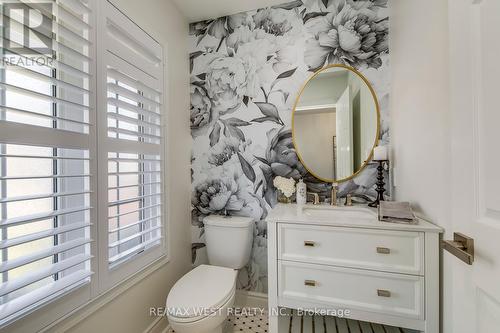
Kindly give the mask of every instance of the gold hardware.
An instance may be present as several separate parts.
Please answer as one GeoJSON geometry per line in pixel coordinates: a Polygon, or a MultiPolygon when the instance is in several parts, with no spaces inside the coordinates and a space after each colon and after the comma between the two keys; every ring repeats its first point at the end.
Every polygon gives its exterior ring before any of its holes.
{"type": "Polygon", "coordinates": [[[319,195],[317,193],[307,192],[306,194],[306,198],[309,198],[307,197],[312,196],[313,198],[313,203],[314,205],[318,205],[320,203],[319,199],[319,195]]]}
{"type": "Polygon", "coordinates": [[[376,249],[377,253],[382,254],[390,254],[390,250],[389,248],[381,247],[377,247],[376,249]]]}
{"type": "Polygon", "coordinates": [[[347,194],[346,197],[345,206],[353,206],[352,200],[352,196],[351,194],[347,194]]]}
{"type": "Polygon", "coordinates": [[[338,187],[337,183],[332,183],[331,198],[331,205],[333,206],[337,206],[337,199],[338,187]]]}
{"type": "Polygon", "coordinates": [[[312,280],[305,280],[304,283],[307,286],[314,286],[312,287],[316,286],[316,281],[312,280]]]}
{"type": "Polygon", "coordinates": [[[472,265],[474,258],[474,240],[471,238],[461,233],[455,232],[454,235],[453,240],[443,240],[441,244],[442,244],[442,248],[446,250],[463,261],[469,265],[472,265]]]}
{"type": "Polygon", "coordinates": [[[304,246],[313,247],[315,246],[315,242],[313,241],[304,241],[304,246]]]}
{"type": "Polygon", "coordinates": [[[377,295],[380,297],[391,297],[391,292],[387,290],[383,290],[379,289],[377,291],[377,295]]]}

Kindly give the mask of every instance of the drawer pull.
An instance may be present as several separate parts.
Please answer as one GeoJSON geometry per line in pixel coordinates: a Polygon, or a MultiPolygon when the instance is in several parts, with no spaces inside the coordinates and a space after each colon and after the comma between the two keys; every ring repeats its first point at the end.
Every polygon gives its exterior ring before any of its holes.
{"type": "Polygon", "coordinates": [[[316,286],[316,281],[312,280],[305,280],[304,283],[307,286],[314,286],[312,287],[316,286]]]}
{"type": "Polygon", "coordinates": [[[380,297],[391,297],[391,292],[387,290],[383,290],[379,289],[377,291],[377,295],[380,297]]]}
{"type": "Polygon", "coordinates": [[[304,246],[309,247],[314,247],[316,243],[313,241],[304,241],[304,246]]]}
{"type": "Polygon", "coordinates": [[[389,248],[381,247],[377,247],[376,249],[377,253],[382,254],[390,254],[390,250],[389,248]]]}

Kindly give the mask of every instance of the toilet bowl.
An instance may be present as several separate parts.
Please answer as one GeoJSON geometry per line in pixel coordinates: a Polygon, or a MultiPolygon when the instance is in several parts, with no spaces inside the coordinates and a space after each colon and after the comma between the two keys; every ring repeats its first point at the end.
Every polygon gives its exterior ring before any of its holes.
{"type": "Polygon", "coordinates": [[[206,265],[202,265],[197,267],[182,277],[174,286],[170,292],[167,299],[167,317],[171,326],[176,333],[200,333],[204,332],[211,333],[222,333],[224,326],[224,322],[228,314],[228,310],[233,306],[235,297],[237,271],[232,269],[223,267],[206,265]]]}
{"type": "Polygon", "coordinates": [[[207,251],[210,265],[200,265],[183,276],[172,288],[167,298],[166,305],[169,324],[176,333],[222,333],[226,325],[226,318],[234,304],[236,285],[237,270],[245,266],[249,260],[253,236],[253,222],[252,218],[240,217],[209,216],[204,219],[207,251]]]}

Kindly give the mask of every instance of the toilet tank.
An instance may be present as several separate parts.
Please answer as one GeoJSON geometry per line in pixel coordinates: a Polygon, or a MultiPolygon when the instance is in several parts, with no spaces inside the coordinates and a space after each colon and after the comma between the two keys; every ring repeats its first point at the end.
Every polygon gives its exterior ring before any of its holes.
{"type": "Polygon", "coordinates": [[[208,257],[210,265],[213,265],[237,269],[244,267],[249,261],[252,247],[254,224],[253,219],[248,217],[211,215],[204,218],[206,244],[208,257]]]}

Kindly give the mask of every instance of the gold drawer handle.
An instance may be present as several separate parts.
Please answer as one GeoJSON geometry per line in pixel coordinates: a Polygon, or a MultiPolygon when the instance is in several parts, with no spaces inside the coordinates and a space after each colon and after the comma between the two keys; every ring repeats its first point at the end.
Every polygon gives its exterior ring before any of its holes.
{"type": "Polygon", "coordinates": [[[304,283],[307,286],[312,286],[312,287],[316,286],[316,281],[312,280],[305,280],[304,283]]]}
{"type": "Polygon", "coordinates": [[[304,246],[310,247],[314,247],[316,243],[313,241],[304,241],[304,246]]]}
{"type": "Polygon", "coordinates": [[[387,290],[383,290],[379,289],[377,291],[377,295],[380,297],[391,297],[391,292],[387,290]]]}
{"type": "Polygon", "coordinates": [[[377,247],[376,249],[377,253],[382,254],[390,254],[390,250],[389,248],[381,247],[377,247]]]}

